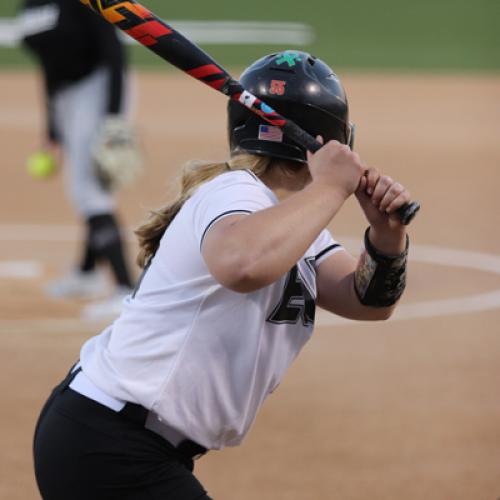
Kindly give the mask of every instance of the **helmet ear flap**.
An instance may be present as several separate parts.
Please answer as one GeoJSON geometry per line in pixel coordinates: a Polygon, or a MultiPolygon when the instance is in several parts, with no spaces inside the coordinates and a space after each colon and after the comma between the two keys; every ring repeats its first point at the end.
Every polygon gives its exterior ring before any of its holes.
{"type": "Polygon", "coordinates": [[[278,127],[272,126],[263,121],[255,114],[248,114],[245,108],[238,103],[234,103],[233,106],[241,106],[246,114],[245,119],[242,124],[233,128],[228,127],[231,151],[236,153],[244,151],[294,161],[305,164],[307,160],[305,151],[285,135],[278,127]],[[266,141],[262,137],[262,128],[266,131],[266,141]]]}

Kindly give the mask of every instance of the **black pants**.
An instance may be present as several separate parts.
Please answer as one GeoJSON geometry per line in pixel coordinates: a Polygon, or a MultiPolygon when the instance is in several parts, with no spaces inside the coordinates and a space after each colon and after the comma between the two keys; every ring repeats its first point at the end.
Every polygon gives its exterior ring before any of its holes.
{"type": "Polygon", "coordinates": [[[35,431],[34,446],[34,460],[37,483],[43,500],[210,500],[202,486],[192,473],[193,462],[190,456],[184,454],[161,437],[145,428],[139,423],[96,402],[83,396],[67,387],[71,379],[67,377],[53,392],[42,411],[35,431]]]}

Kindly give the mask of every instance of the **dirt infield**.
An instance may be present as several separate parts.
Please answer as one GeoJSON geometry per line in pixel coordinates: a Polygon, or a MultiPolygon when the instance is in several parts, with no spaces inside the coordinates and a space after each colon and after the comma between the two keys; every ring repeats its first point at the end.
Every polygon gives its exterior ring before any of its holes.
{"type": "MultiPolygon", "coordinates": [[[[322,314],[312,340],[294,365],[282,385],[266,403],[247,441],[239,448],[210,453],[197,464],[197,474],[216,500],[393,500],[494,500],[500,498],[500,210],[498,201],[500,106],[500,77],[475,77],[343,74],[358,131],[356,146],[362,157],[407,184],[424,208],[411,228],[412,252],[408,289],[398,317],[388,322],[375,324],[344,323],[322,314]]],[[[32,472],[31,443],[34,424],[43,399],[77,356],[82,342],[101,327],[79,321],[80,302],[52,302],[43,295],[43,283],[72,265],[80,232],[71,208],[64,197],[62,176],[44,183],[27,177],[23,164],[28,153],[37,146],[42,126],[37,79],[32,73],[1,74],[0,127],[3,178],[0,201],[0,386],[2,405],[0,416],[0,499],[27,500],[38,498],[32,472]]],[[[120,213],[129,228],[139,224],[148,209],[161,204],[180,164],[191,158],[220,158],[225,156],[224,98],[185,77],[153,73],[136,76],[136,115],[147,153],[147,172],[137,185],[120,195],[120,213]]],[[[354,202],[349,202],[331,227],[336,237],[357,249],[365,224],[354,202]]],[[[130,241],[131,259],[136,246],[130,241]]]]}

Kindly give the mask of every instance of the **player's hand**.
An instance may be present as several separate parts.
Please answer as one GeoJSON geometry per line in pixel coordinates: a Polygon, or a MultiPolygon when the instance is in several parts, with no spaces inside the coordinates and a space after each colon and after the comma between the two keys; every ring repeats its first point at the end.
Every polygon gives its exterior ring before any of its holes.
{"type": "Polygon", "coordinates": [[[411,201],[410,192],[401,184],[397,182],[387,175],[381,175],[375,168],[367,168],[361,179],[355,194],[366,217],[371,226],[380,230],[402,230],[403,228],[400,219],[396,213],[399,208],[411,201]]]}
{"type": "MultiPolygon", "coordinates": [[[[328,186],[337,191],[346,199],[355,192],[358,187],[365,168],[358,155],[350,150],[348,146],[334,140],[333,139],[314,154],[308,152],[308,163],[311,176],[313,181],[323,186],[328,186]]],[[[316,138],[322,143],[321,137],[316,138]]]]}

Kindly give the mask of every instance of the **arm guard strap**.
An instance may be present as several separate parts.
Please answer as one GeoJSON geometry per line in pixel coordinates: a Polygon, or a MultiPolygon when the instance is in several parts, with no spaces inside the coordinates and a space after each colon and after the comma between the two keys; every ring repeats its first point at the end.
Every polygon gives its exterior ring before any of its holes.
{"type": "Polygon", "coordinates": [[[406,282],[406,267],[409,244],[409,239],[406,235],[406,248],[400,255],[386,255],[379,252],[373,246],[368,238],[369,228],[365,231],[364,242],[365,248],[360,258],[354,277],[355,289],[361,304],[374,307],[387,307],[396,303],[401,296],[405,288],[406,282]]]}

